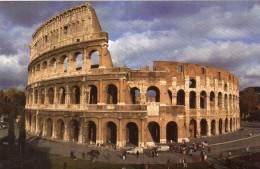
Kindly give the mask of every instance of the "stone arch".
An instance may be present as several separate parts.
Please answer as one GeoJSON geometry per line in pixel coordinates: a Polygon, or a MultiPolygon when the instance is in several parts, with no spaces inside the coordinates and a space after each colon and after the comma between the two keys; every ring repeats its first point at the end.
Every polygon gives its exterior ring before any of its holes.
{"type": "Polygon", "coordinates": [[[192,108],[196,108],[196,92],[195,91],[191,91],[189,95],[189,101],[191,110],[192,108]]]}
{"type": "Polygon", "coordinates": [[[236,118],[233,118],[233,122],[232,120],[233,125],[233,129],[235,132],[237,128],[236,119],[236,118]]]}
{"type": "Polygon", "coordinates": [[[82,65],[83,61],[82,63],[83,58],[82,54],[80,52],[76,52],[74,55],[74,59],[76,63],[76,71],[78,71],[82,69],[82,65]]]}
{"type": "Polygon", "coordinates": [[[197,123],[195,119],[191,119],[189,125],[189,136],[190,138],[194,138],[197,137],[197,123]]]}
{"type": "Polygon", "coordinates": [[[133,89],[132,87],[130,91],[131,95],[132,104],[140,104],[140,91],[137,87],[133,87],[133,89]]]}
{"type": "Polygon", "coordinates": [[[210,93],[210,107],[213,108],[215,107],[215,94],[212,90],[210,93]]]}
{"type": "Polygon", "coordinates": [[[148,126],[148,129],[152,138],[154,142],[159,143],[160,143],[160,126],[157,122],[151,121],[153,122],[149,122],[147,128],[148,126]]]}
{"type": "Polygon", "coordinates": [[[76,85],[72,87],[72,96],[71,94],[72,98],[71,96],[72,101],[71,99],[73,105],[74,104],[80,104],[80,95],[81,95],[79,86],[76,85]]]}
{"type": "Polygon", "coordinates": [[[170,100],[170,104],[172,104],[172,94],[171,90],[168,89],[168,93],[170,100]]]}
{"type": "Polygon", "coordinates": [[[178,126],[176,122],[172,121],[171,121],[167,123],[166,128],[166,138],[168,142],[172,140],[172,141],[177,142],[178,142],[178,126]]]}
{"type": "Polygon", "coordinates": [[[43,133],[43,127],[44,121],[43,117],[38,117],[38,133],[41,137],[43,133]]]}
{"type": "Polygon", "coordinates": [[[58,102],[60,104],[65,104],[66,96],[66,91],[64,87],[60,87],[59,89],[59,93],[58,102]]]}
{"type": "Polygon", "coordinates": [[[38,104],[38,90],[35,90],[34,95],[34,104],[38,104]]]}
{"type": "Polygon", "coordinates": [[[227,93],[226,95],[225,93],[224,100],[224,105],[225,109],[227,109],[228,103],[227,93]]]}
{"type": "Polygon", "coordinates": [[[91,69],[95,68],[99,68],[100,62],[100,54],[98,50],[92,50],[92,52],[91,50],[89,54],[91,61],[91,69]]]}
{"type": "Polygon", "coordinates": [[[160,101],[160,91],[158,87],[154,86],[150,86],[147,90],[146,95],[146,100],[149,101],[161,102],[160,101]],[[149,99],[150,97],[150,100],[149,99]]]}
{"type": "Polygon", "coordinates": [[[189,84],[189,88],[196,88],[196,80],[194,79],[190,79],[189,84]]]}
{"type": "Polygon", "coordinates": [[[106,88],[107,88],[107,104],[117,104],[118,98],[118,91],[117,87],[113,84],[109,84],[106,88]]]}
{"type": "Polygon", "coordinates": [[[47,61],[43,61],[42,66],[43,72],[44,74],[47,70],[47,66],[48,67],[47,61]]]}
{"type": "Polygon", "coordinates": [[[49,104],[54,104],[54,89],[53,88],[49,88],[48,91],[48,100],[49,104]]]}
{"type": "Polygon", "coordinates": [[[223,128],[222,130],[223,127],[222,124],[223,126],[223,122],[221,118],[219,120],[219,134],[223,134],[222,132],[223,128]]]}
{"type": "Polygon", "coordinates": [[[221,108],[222,108],[222,93],[220,91],[218,94],[218,107],[221,108]]]}
{"type": "Polygon", "coordinates": [[[63,55],[63,57],[62,55],[60,59],[61,67],[61,72],[67,72],[68,70],[68,59],[67,55],[63,55]]]}
{"type": "Polygon", "coordinates": [[[98,90],[96,86],[94,85],[90,85],[90,99],[89,104],[97,104],[98,90]]]}
{"type": "Polygon", "coordinates": [[[230,118],[230,131],[234,130],[233,129],[233,126],[231,125],[233,125],[232,121],[233,123],[232,118],[230,118]]]}
{"type": "Polygon", "coordinates": [[[97,128],[95,122],[91,121],[88,121],[87,124],[87,141],[96,143],[96,134],[97,128]]]}
{"type": "Polygon", "coordinates": [[[126,129],[126,142],[134,145],[138,146],[138,135],[139,133],[137,124],[133,122],[129,122],[128,124],[127,122],[126,129]]]}
{"type": "Polygon", "coordinates": [[[185,105],[185,94],[184,90],[180,89],[177,93],[177,105],[185,105]]]}
{"type": "Polygon", "coordinates": [[[79,138],[80,128],[80,124],[78,120],[74,119],[72,119],[69,123],[69,139],[70,141],[74,141],[77,142],[79,138]]]}
{"type": "Polygon", "coordinates": [[[216,135],[216,121],[213,119],[211,122],[211,133],[212,135],[216,135]]]}
{"type": "Polygon", "coordinates": [[[201,119],[200,124],[201,131],[200,132],[201,137],[202,136],[206,136],[208,131],[207,132],[208,126],[206,119],[201,119]]]}
{"type": "Polygon", "coordinates": [[[57,135],[55,136],[59,139],[63,139],[62,140],[64,139],[65,127],[64,121],[62,119],[58,119],[60,120],[57,120],[57,125],[56,129],[57,135]]]}
{"type": "Polygon", "coordinates": [[[51,118],[48,118],[46,122],[46,136],[48,137],[52,137],[53,127],[53,123],[51,118]]]}
{"type": "Polygon", "coordinates": [[[200,94],[200,108],[207,108],[207,95],[205,91],[202,91],[200,94]]]}
{"type": "Polygon", "coordinates": [[[116,144],[117,140],[117,126],[114,122],[110,121],[106,123],[106,132],[103,134],[105,134],[106,142],[109,143],[116,144]]]}
{"type": "Polygon", "coordinates": [[[31,127],[31,131],[34,131],[35,133],[36,129],[36,117],[37,116],[33,115],[31,117],[31,125],[32,123],[31,127]]]}
{"type": "Polygon", "coordinates": [[[57,66],[57,62],[55,58],[52,58],[49,65],[50,72],[55,73],[56,73],[57,66]]]}
{"type": "Polygon", "coordinates": [[[228,132],[228,119],[226,117],[225,122],[225,132],[228,132]]]}
{"type": "Polygon", "coordinates": [[[232,95],[230,93],[229,98],[229,109],[232,110],[233,109],[232,102],[232,95]]]}

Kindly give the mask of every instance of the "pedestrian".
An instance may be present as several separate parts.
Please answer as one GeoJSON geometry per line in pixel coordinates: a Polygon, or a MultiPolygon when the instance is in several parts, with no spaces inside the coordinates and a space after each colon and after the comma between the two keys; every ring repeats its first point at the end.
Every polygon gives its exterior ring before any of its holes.
{"type": "Polygon", "coordinates": [[[73,158],[73,151],[70,152],[70,157],[73,158]]]}
{"type": "Polygon", "coordinates": [[[185,157],[184,160],[183,164],[184,168],[187,168],[187,162],[185,157]]]}
{"type": "Polygon", "coordinates": [[[137,154],[137,158],[139,158],[139,151],[137,151],[136,156],[137,154]]]}
{"type": "Polygon", "coordinates": [[[181,166],[182,162],[182,159],[180,157],[179,160],[178,166],[181,166]]]}
{"type": "Polygon", "coordinates": [[[190,156],[192,156],[192,151],[193,153],[192,147],[190,150],[190,154],[189,152],[190,156]]]}
{"type": "Polygon", "coordinates": [[[246,147],[246,152],[249,153],[249,146],[246,147]]]}
{"type": "Polygon", "coordinates": [[[170,162],[171,161],[167,160],[167,165],[168,169],[170,169],[170,162]]]}
{"type": "Polygon", "coordinates": [[[82,158],[85,159],[85,152],[82,152],[82,158]]]}
{"type": "Polygon", "coordinates": [[[154,150],[152,150],[152,158],[154,158],[154,150]]]}

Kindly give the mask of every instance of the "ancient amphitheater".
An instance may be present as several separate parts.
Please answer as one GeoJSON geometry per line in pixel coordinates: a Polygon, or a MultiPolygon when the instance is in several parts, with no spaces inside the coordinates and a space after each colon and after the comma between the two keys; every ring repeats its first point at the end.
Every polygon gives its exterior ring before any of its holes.
{"type": "Polygon", "coordinates": [[[154,61],[153,70],[149,70],[149,67],[143,67],[138,70],[132,70],[126,67],[114,67],[108,47],[108,33],[102,30],[94,10],[87,2],[59,13],[46,21],[32,34],[33,41],[30,45],[30,62],[28,68],[29,73],[27,91],[26,116],[26,131],[50,139],[64,141],[72,141],[84,144],[103,144],[110,143],[122,148],[127,145],[146,146],[151,146],[157,143],[164,143],[172,141],[179,142],[193,137],[212,136],[234,131],[240,127],[238,78],[233,74],[220,69],[203,65],[165,61],[154,61]]]}

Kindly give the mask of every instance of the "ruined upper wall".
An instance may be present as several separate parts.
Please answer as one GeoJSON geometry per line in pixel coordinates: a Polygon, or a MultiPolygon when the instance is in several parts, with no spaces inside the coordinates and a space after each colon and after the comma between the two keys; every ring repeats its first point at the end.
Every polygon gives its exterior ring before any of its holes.
{"type": "Polygon", "coordinates": [[[91,7],[89,3],[86,3],[70,8],[52,17],[38,27],[36,31],[32,34],[33,41],[30,45],[30,51],[31,49],[30,58],[31,62],[36,58],[42,54],[55,49],[68,45],[85,41],[97,39],[104,38],[108,41],[108,35],[106,32],[102,32],[102,30],[96,15],[95,10],[91,7]]]}

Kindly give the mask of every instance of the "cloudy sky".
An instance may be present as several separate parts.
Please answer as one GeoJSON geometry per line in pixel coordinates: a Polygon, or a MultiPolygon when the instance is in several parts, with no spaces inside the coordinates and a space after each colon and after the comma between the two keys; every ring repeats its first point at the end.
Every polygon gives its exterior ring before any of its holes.
{"type": "MultiPolygon", "coordinates": [[[[240,79],[240,90],[250,86],[260,86],[260,2],[90,2],[96,11],[98,17],[103,30],[109,32],[109,47],[115,67],[125,65],[130,68],[137,69],[141,66],[152,66],[153,60],[165,60],[194,63],[217,67],[234,73],[240,79]]],[[[67,8],[83,3],[84,2],[0,2],[0,89],[7,89],[11,87],[25,88],[27,83],[27,67],[29,63],[29,45],[32,40],[31,35],[38,26],[49,18],[67,8]]]]}

